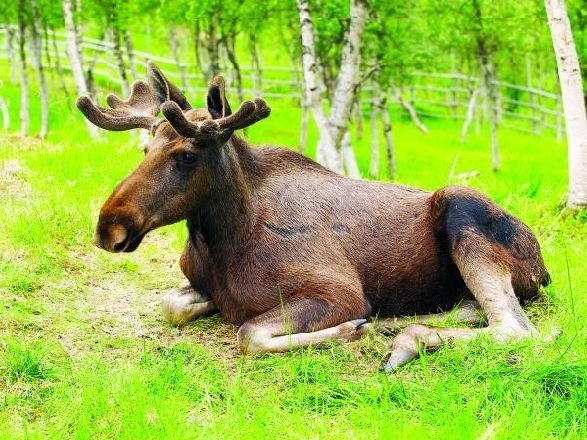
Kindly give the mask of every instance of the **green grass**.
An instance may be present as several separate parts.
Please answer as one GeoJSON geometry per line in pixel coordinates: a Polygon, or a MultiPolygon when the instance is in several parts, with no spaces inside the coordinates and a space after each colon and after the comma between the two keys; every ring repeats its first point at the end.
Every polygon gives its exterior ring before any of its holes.
{"type": "MultiPolygon", "coordinates": [[[[472,133],[466,145],[458,142],[459,126],[429,121],[430,135],[424,135],[407,122],[393,114],[399,182],[431,189],[450,183],[462,183],[480,189],[530,225],[539,238],[553,282],[542,300],[527,309],[542,335],[559,326],[564,334],[551,344],[529,341],[503,346],[482,338],[467,343],[451,344],[408,365],[389,377],[377,370],[391,338],[373,334],[356,343],[261,356],[241,356],[236,345],[235,329],[215,317],[200,319],[180,331],[165,324],[158,303],[166,290],[184,283],[176,262],[187,234],[182,223],[152,232],[135,254],[111,255],[92,247],[93,228],[99,208],[117,182],[142,160],[133,133],[106,134],[96,141],[88,140],[81,116],[68,110],[62,100],[53,108],[50,137],[46,142],[9,135],[0,136],[0,438],[345,438],[560,438],[587,438],[587,331],[583,325],[587,311],[587,215],[569,215],[558,209],[566,190],[566,148],[552,138],[527,136],[504,130],[501,134],[502,171],[492,173],[487,132],[472,133]],[[478,170],[478,176],[462,181],[456,176],[478,170]]],[[[252,142],[297,145],[299,110],[274,101],[272,117],[249,130],[252,142]]],[[[369,159],[369,137],[359,140],[353,140],[362,170],[366,170],[369,159]]],[[[16,122],[17,88],[5,87],[3,92],[16,122]]],[[[316,143],[316,130],[312,127],[309,146],[316,143]]]]}

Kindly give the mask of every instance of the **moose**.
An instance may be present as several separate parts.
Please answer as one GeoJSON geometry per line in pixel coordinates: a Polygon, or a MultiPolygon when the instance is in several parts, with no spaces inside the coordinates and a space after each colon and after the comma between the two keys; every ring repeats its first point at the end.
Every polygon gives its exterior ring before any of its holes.
{"type": "Polygon", "coordinates": [[[110,94],[107,99],[110,109],[96,105],[89,97],[82,96],[75,103],[88,120],[105,130],[118,131],[139,128],[149,130],[152,136],[146,146],[144,160],[115,189],[101,209],[94,239],[97,246],[111,252],[133,252],[149,231],[186,219],[189,236],[179,264],[190,285],[170,291],[161,302],[166,321],[179,327],[198,317],[218,310],[225,321],[238,327],[237,342],[244,353],[283,352],[297,347],[358,340],[374,325],[399,330],[383,363],[386,370],[392,370],[417,357],[421,351],[435,349],[448,340],[469,339],[482,332],[499,341],[538,336],[537,332],[520,305],[539,296],[540,288],[551,282],[536,238],[528,227],[478,191],[460,186],[449,186],[430,192],[398,184],[348,179],[289,149],[270,146],[253,148],[235,133],[269,116],[271,110],[263,99],[243,102],[234,114],[227,100],[223,77],[213,78],[207,91],[207,109],[192,108],[182,91],[167,79],[156,65],[147,63],[147,82],[136,81],[126,102],[110,94]],[[429,321],[450,311],[461,323],[487,323],[484,327],[441,328],[430,325],[429,321]]]}

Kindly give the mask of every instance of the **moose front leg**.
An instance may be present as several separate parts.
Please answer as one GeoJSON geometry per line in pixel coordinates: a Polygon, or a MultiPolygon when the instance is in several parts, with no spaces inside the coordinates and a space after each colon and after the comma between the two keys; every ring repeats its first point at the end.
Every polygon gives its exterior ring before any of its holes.
{"type": "Polygon", "coordinates": [[[290,297],[281,305],[242,324],[238,331],[238,341],[242,351],[248,353],[283,352],[295,348],[319,345],[333,341],[340,342],[349,342],[359,339],[366,333],[370,326],[365,318],[369,313],[365,300],[359,300],[353,310],[344,309],[337,305],[315,297],[311,298],[300,298],[290,297]]]}
{"type": "Polygon", "coordinates": [[[209,296],[202,294],[199,290],[203,285],[203,281],[206,273],[209,273],[209,258],[205,244],[200,233],[195,233],[193,237],[188,239],[180,260],[180,266],[183,273],[190,282],[190,285],[177,289],[175,289],[166,294],[162,301],[163,313],[167,321],[174,326],[182,326],[186,324],[197,317],[214,311],[217,307],[209,296]]]}
{"type": "Polygon", "coordinates": [[[173,326],[183,326],[197,317],[211,312],[215,310],[216,306],[212,300],[208,296],[196,291],[190,286],[186,286],[181,288],[172,290],[166,294],[162,301],[163,314],[166,320],[173,326]]]}

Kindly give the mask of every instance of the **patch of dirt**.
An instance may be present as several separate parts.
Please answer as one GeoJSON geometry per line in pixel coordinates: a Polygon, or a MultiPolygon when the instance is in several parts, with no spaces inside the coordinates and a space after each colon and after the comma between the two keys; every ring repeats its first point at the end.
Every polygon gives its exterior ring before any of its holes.
{"type": "Polygon", "coordinates": [[[28,172],[20,163],[18,160],[12,159],[3,162],[0,171],[0,199],[4,198],[17,199],[24,199],[31,195],[31,185],[26,180],[26,176],[28,172]]]}
{"type": "MultiPolygon", "coordinates": [[[[171,271],[171,275],[165,273],[165,280],[169,276],[175,284],[164,288],[145,288],[133,283],[132,278],[122,269],[115,272],[107,271],[100,262],[100,250],[76,253],[76,259],[84,264],[88,272],[97,275],[87,281],[85,288],[75,296],[74,300],[64,307],[73,307],[85,325],[85,331],[73,327],[60,334],[60,341],[68,355],[75,358],[92,351],[95,341],[107,339],[144,339],[153,341],[162,346],[169,346],[181,342],[197,341],[209,347],[214,351],[222,352],[223,356],[237,358],[240,354],[237,344],[235,327],[225,323],[217,316],[201,318],[180,329],[172,327],[164,320],[161,308],[161,300],[168,290],[188,283],[179,269],[177,252],[171,247],[172,237],[162,235],[154,231],[147,237],[142,245],[146,247],[132,255],[131,259],[142,268],[151,268],[154,272],[171,271]],[[156,246],[154,250],[148,247],[156,246]]],[[[67,312],[62,305],[54,305],[54,312],[58,313],[67,312]]]]}

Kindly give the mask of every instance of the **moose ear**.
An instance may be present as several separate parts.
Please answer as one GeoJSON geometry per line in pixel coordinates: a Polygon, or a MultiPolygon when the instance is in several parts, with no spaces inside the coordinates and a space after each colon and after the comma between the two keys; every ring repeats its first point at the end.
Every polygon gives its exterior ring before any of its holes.
{"type": "Polygon", "coordinates": [[[225,89],[225,79],[221,76],[216,76],[212,81],[208,89],[207,100],[207,104],[208,110],[213,119],[220,119],[231,115],[232,111],[226,98],[225,89]]]}
{"type": "Polygon", "coordinates": [[[188,110],[192,108],[184,94],[181,90],[170,82],[156,65],[150,61],[147,61],[147,72],[148,82],[151,89],[156,100],[160,105],[166,101],[170,100],[176,102],[182,110],[188,110]]]}

